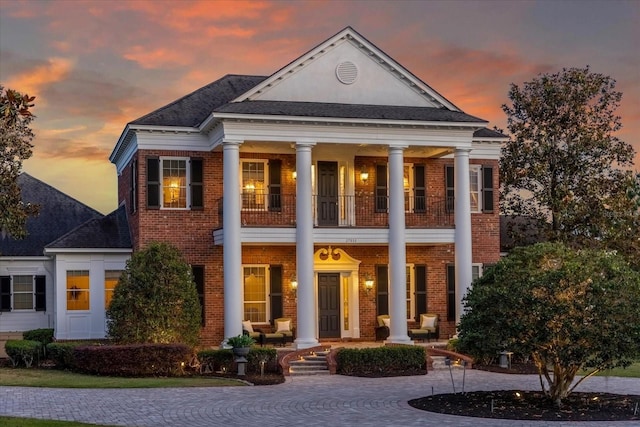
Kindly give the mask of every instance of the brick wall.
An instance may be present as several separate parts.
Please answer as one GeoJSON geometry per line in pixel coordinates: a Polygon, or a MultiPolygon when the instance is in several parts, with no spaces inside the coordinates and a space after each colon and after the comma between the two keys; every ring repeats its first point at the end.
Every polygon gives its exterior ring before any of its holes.
{"type": "MultiPolygon", "coordinates": [[[[131,163],[126,167],[118,178],[118,199],[126,203],[135,251],[154,241],[170,242],[181,250],[188,263],[205,266],[205,325],[202,331],[202,345],[217,346],[222,341],[224,332],[223,323],[223,248],[213,245],[212,231],[220,226],[219,203],[223,188],[222,152],[159,151],[139,151],[134,158],[138,158],[138,210],[132,215],[129,210],[131,163]],[[150,210],[146,208],[146,156],[161,156],[198,157],[204,159],[204,209],[200,211],[182,210],[150,210]]],[[[455,324],[446,321],[446,265],[454,262],[454,245],[427,245],[419,247],[407,246],[407,263],[427,265],[428,310],[439,314],[441,319],[440,336],[445,338],[455,333],[455,324]]],[[[473,263],[495,263],[499,258],[498,161],[473,161],[472,164],[489,164],[494,166],[494,214],[472,213],[473,263]]],[[[291,291],[289,280],[295,273],[295,246],[244,246],[242,255],[244,264],[279,264],[283,266],[283,287],[284,315],[297,320],[295,293],[291,291]]],[[[339,246],[351,256],[362,261],[360,265],[360,277],[375,276],[375,264],[388,264],[388,250],[386,246],[339,246]]],[[[405,163],[425,163],[427,170],[427,195],[445,195],[445,165],[454,163],[448,159],[425,160],[406,158],[405,163]]],[[[386,163],[387,158],[355,157],[356,193],[375,193],[375,162],[386,163]],[[359,178],[359,171],[364,166],[369,172],[369,180],[364,184],[359,178]]],[[[359,287],[361,335],[363,339],[373,339],[376,313],[376,295],[374,290],[368,293],[360,282],[359,287]]],[[[277,158],[282,160],[282,194],[295,194],[295,180],[291,177],[295,167],[295,156],[241,153],[241,158],[277,158]]],[[[381,214],[373,225],[387,226],[386,214],[381,214]]]]}

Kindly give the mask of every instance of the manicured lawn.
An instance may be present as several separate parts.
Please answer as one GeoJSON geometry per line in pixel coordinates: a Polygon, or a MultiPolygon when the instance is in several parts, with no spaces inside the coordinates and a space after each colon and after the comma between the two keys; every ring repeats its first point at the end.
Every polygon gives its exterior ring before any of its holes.
{"type": "Polygon", "coordinates": [[[165,378],[132,378],[104,377],[85,375],[63,371],[44,369],[26,369],[0,368],[0,386],[50,387],[55,388],[156,388],[179,387],[208,387],[241,386],[245,383],[232,379],[212,377],[187,377],[165,378]]]}
{"type": "Polygon", "coordinates": [[[606,376],[625,377],[640,378],[640,362],[637,362],[625,368],[617,368],[610,370],[602,371],[597,374],[597,376],[606,376]]]}
{"type": "Polygon", "coordinates": [[[22,418],[6,417],[0,416],[0,425],[4,427],[78,427],[95,426],[95,424],[88,424],[76,422],[60,421],[45,420],[26,418],[22,418]]]}

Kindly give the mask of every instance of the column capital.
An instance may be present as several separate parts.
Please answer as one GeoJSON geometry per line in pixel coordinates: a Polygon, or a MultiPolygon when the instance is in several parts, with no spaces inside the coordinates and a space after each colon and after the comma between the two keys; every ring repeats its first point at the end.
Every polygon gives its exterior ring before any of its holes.
{"type": "Polygon", "coordinates": [[[454,151],[454,155],[467,155],[471,152],[472,148],[464,147],[456,147],[454,151]]]}
{"type": "Polygon", "coordinates": [[[235,139],[224,138],[223,141],[223,148],[238,146],[238,147],[243,144],[244,141],[243,140],[235,139]]]}
{"type": "Polygon", "coordinates": [[[310,148],[314,147],[317,143],[316,141],[304,139],[300,139],[295,141],[295,146],[296,150],[303,148],[310,148]]]}
{"type": "Polygon", "coordinates": [[[398,151],[402,152],[409,147],[407,146],[409,145],[390,145],[389,144],[388,149],[390,152],[393,151],[397,152],[398,151]]]}

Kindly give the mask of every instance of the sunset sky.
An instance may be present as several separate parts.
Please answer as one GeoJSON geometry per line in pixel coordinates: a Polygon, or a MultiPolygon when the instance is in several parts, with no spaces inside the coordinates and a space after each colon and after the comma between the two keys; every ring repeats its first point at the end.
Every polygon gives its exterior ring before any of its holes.
{"type": "MultiPolygon", "coordinates": [[[[612,76],[624,95],[619,113],[624,127],[618,136],[640,150],[640,1],[329,1],[136,1],[116,0],[88,1],[0,0],[0,84],[36,96],[34,156],[25,162],[23,170],[105,214],[117,208],[116,172],[108,157],[127,123],[227,74],[269,75],[348,25],[353,28],[464,111],[487,120],[493,125],[506,128],[506,118],[500,107],[506,102],[510,83],[522,84],[540,73],[560,71],[564,67],[591,67],[592,71],[612,76]]],[[[636,169],[640,169],[640,153],[636,157],[636,169]]]]}

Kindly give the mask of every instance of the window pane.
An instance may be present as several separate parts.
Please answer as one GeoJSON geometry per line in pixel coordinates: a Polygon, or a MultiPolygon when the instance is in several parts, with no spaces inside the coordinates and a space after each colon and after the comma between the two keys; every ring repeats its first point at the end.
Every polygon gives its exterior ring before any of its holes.
{"type": "Polygon", "coordinates": [[[163,164],[162,176],[163,178],[163,207],[168,208],[186,208],[187,203],[186,199],[187,195],[187,183],[186,160],[172,159],[164,159],[163,164]]]}
{"type": "Polygon", "coordinates": [[[33,301],[33,276],[28,276],[25,275],[21,276],[13,276],[13,310],[28,310],[34,308],[33,301]]]}
{"type": "Polygon", "coordinates": [[[412,309],[413,305],[412,302],[412,298],[413,294],[411,284],[411,267],[406,265],[406,315],[408,319],[413,317],[412,313],[412,309]]]}
{"type": "Polygon", "coordinates": [[[122,273],[122,270],[106,270],[105,273],[105,308],[108,308],[112,299],[114,290],[122,273]]]}
{"type": "Polygon", "coordinates": [[[267,309],[266,271],[266,267],[244,267],[244,319],[254,322],[267,322],[267,309]]]}
{"type": "Polygon", "coordinates": [[[411,165],[404,165],[403,185],[404,189],[404,195],[405,211],[408,212],[411,210],[411,188],[412,182],[411,165]]]}
{"type": "Polygon", "coordinates": [[[262,162],[242,162],[242,173],[243,197],[242,197],[244,209],[257,209],[262,210],[266,208],[266,193],[265,170],[265,164],[262,162]]]}
{"type": "Polygon", "coordinates": [[[470,197],[471,211],[478,211],[479,209],[480,184],[479,180],[480,174],[479,168],[471,168],[470,171],[470,197]]]}
{"type": "Polygon", "coordinates": [[[67,283],[66,287],[67,291],[67,310],[89,310],[89,271],[83,270],[71,270],[67,272],[67,283]]]}

